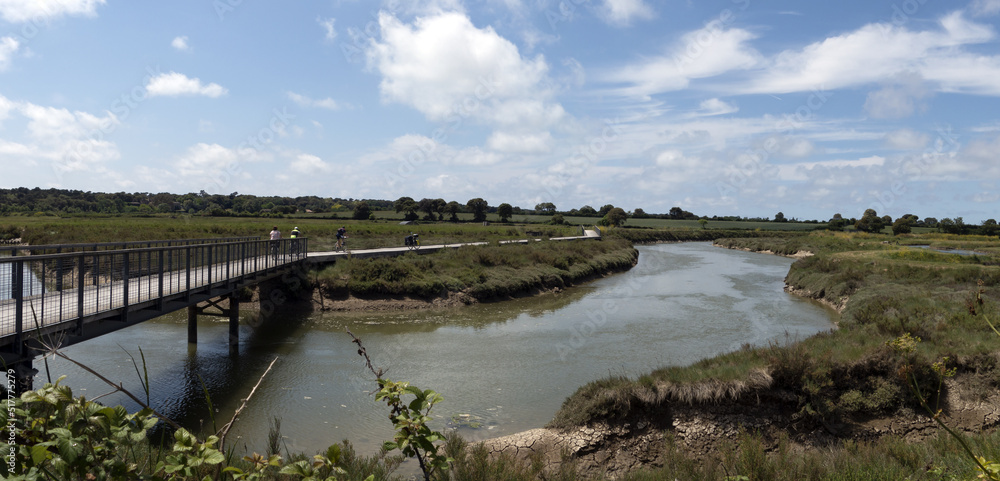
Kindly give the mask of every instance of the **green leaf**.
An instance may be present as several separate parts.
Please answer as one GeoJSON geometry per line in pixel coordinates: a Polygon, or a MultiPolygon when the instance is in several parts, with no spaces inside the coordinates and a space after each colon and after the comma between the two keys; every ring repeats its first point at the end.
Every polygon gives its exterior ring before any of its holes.
{"type": "Polygon", "coordinates": [[[383,444],[383,448],[387,451],[391,451],[396,449],[400,449],[396,442],[389,441],[385,441],[383,444]]]}
{"type": "Polygon", "coordinates": [[[329,447],[326,455],[330,462],[335,465],[339,464],[341,454],[341,450],[340,445],[334,444],[329,447]]]}
{"type": "Polygon", "coordinates": [[[218,464],[224,461],[225,457],[222,452],[215,449],[210,449],[203,458],[204,462],[208,464],[218,464]]]}
{"type": "Polygon", "coordinates": [[[60,438],[58,441],[58,447],[60,455],[70,464],[74,464],[80,455],[81,451],[80,445],[72,438],[60,438]]]}
{"type": "Polygon", "coordinates": [[[31,447],[31,457],[33,465],[39,465],[50,457],[50,454],[46,446],[41,444],[36,445],[31,447]]]}
{"type": "Polygon", "coordinates": [[[419,399],[424,399],[425,397],[424,392],[418,388],[414,386],[407,386],[403,389],[405,393],[409,393],[415,395],[419,399]]]}

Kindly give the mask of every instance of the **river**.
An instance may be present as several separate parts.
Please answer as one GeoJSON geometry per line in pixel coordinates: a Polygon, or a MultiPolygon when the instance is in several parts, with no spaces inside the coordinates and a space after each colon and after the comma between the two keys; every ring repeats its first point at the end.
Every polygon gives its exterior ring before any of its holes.
{"type": "MultiPolygon", "coordinates": [[[[375,365],[387,369],[386,377],[440,392],[445,400],[431,413],[440,421],[433,427],[444,430],[454,418],[466,439],[477,440],[544,426],[566,398],[587,382],[611,375],[639,376],[660,367],[686,364],[736,349],[746,343],[757,345],[807,337],[834,327],[836,312],[783,292],[783,279],[793,260],[782,257],[723,249],[703,242],[641,246],[639,262],[632,270],[554,294],[439,311],[344,314],[306,310],[284,314],[277,321],[255,329],[243,322],[239,356],[228,356],[228,320],[201,318],[197,347],[186,344],[186,316],[183,311],[67,348],[63,352],[145,397],[131,355],[142,372],[141,348],[150,381],[150,399],[156,410],[204,434],[225,424],[274,358],[278,359],[230,433],[230,440],[251,451],[265,449],[269,420],[278,415],[287,449],[312,453],[349,438],[363,453],[371,453],[393,433],[384,407],[369,394],[376,385],[345,330],[349,329],[362,339],[375,365]],[[215,412],[209,411],[204,391],[208,390],[215,412]]],[[[74,392],[91,398],[112,390],[91,375],[59,359],[50,359],[47,366],[36,360],[36,386],[63,373],[74,392]]],[[[135,411],[136,405],[118,393],[101,399],[102,403],[121,403],[135,411]]]]}

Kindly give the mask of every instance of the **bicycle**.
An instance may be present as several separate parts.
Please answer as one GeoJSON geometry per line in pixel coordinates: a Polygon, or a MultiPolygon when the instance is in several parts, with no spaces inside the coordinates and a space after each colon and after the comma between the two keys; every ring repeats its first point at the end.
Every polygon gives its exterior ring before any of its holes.
{"type": "Polygon", "coordinates": [[[335,251],[341,251],[349,253],[349,251],[347,247],[347,242],[348,236],[345,235],[340,238],[340,240],[339,244],[335,246],[335,251]]]}
{"type": "Polygon", "coordinates": [[[414,250],[419,249],[420,244],[419,241],[419,234],[412,233],[404,238],[404,245],[410,250],[414,250]]]}

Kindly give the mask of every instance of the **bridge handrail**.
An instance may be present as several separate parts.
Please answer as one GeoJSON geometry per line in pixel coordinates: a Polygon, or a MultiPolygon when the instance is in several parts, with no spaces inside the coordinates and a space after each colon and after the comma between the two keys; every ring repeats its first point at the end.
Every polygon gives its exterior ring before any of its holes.
{"type": "Polygon", "coordinates": [[[207,243],[165,247],[76,252],[0,258],[0,347],[7,345],[20,346],[26,332],[30,331],[34,309],[39,309],[43,327],[77,323],[104,313],[118,313],[124,321],[133,305],[162,304],[168,296],[189,295],[192,290],[218,287],[232,289],[249,279],[275,272],[275,269],[308,258],[308,238],[273,240],[257,238],[236,242],[207,243]]]}
{"type": "MultiPolygon", "coordinates": [[[[77,251],[27,256],[0,256],[0,264],[22,261],[42,261],[63,258],[76,257],[82,255],[89,256],[112,256],[123,253],[135,254],[152,252],[181,250],[193,247],[206,247],[211,246],[220,247],[230,245],[237,245],[257,243],[270,244],[271,240],[261,237],[248,237],[241,241],[196,243],[156,247],[151,247],[111,250],[77,251]]],[[[279,239],[279,244],[284,243],[290,244],[294,239],[279,239]]],[[[306,241],[307,237],[300,237],[294,240],[306,241]]]]}
{"type": "Polygon", "coordinates": [[[239,236],[236,237],[176,239],[168,239],[148,241],[133,241],[86,243],[52,244],[17,246],[6,246],[0,247],[0,254],[7,253],[10,257],[18,256],[19,252],[27,251],[29,256],[34,251],[46,251],[55,250],[59,253],[66,253],[96,251],[107,251],[131,249],[131,246],[139,246],[144,245],[148,248],[153,248],[154,245],[178,246],[235,242],[260,239],[260,236],[239,236]],[[74,249],[65,252],[61,252],[65,249],[74,249]]]}

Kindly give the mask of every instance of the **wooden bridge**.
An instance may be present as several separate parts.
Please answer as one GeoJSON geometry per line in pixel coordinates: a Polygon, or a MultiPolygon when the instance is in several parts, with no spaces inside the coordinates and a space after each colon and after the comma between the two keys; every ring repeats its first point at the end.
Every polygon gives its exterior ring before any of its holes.
{"type": "MultiPolygon", "coordinates": [[[[393,247],[342,252],[308,252],[308,238],[273,240],[243,237],[139,242],[0,247],[0,357],[5,369],[14,369],[18,391],[30,390],[36,370],[32,366],[33,358],[55,347],[65,347],[182,309],[188,308],[188,342],[197,343],[197,317],[208,307],[219,308],[216,314],[229,317],[231,353],[238,349],[239,303],[238,290],[261,282],[304,273],[306,261],[317,264],[330,263],[347,256],[360,258],[395,256],[410,252],[408,247],[393,247]]],[[[416,253],[421,254],[485,242],[420,246],[416,253]]],[[[600,238],[600,231],[582,231],[581,236],[551,239],[560,240],[600,238]]],[[[504,243],[522,243],[541,239],[504,241],[504,243]]]]}

